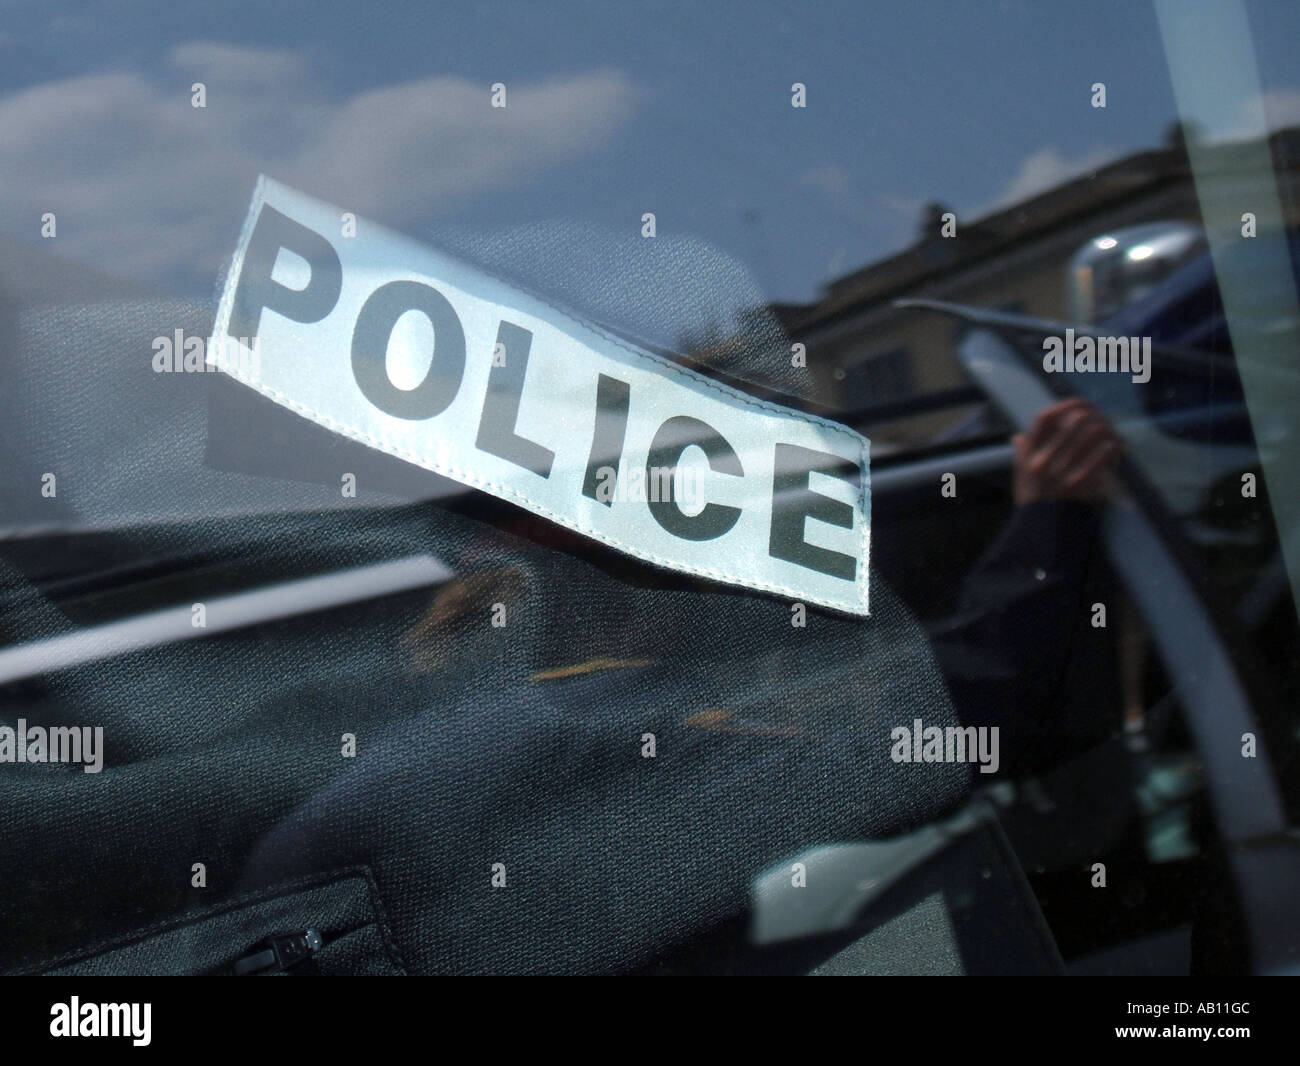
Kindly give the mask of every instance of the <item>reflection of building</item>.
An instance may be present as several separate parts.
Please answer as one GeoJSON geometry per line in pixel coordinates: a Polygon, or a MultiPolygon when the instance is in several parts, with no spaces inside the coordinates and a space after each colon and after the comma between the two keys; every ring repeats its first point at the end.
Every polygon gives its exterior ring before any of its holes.
{"type": "MultiPolygon", "coordinates": [[[[979,220],[965,223],[958,217],[956,237],[942,238],[936,217],[925,228],[931,235],[900,253],[829,283],[821,299],[809,305],[772,308],[794,340],[806,344],[809,369],[818,376],[813,394],[820,402],[852,412],[966,385],[954,353],[961,326],[946,317],[892,308],[891,301],[903,297],[926,297],[1056,319],[1068,319],[1066,292],[1069,261],[1085,242],[1109,230],[1155,221],[1200,221],[1197,196],[1185,152],[1175,136],[1169,147],[1131,155],[979,220]]],[[[885,448],[928,441],[977,409],[967,404],[872,425],[871,438],[885,448]]],[[[1300,128],[1276,132],[1269,141],[1288,225],[1300,224],[1300,128]]],[[[1240,184],[1242,211],[1249,210],[1251,186],[1261,177],[1246,161],[1254,147],[1227,144],[1207,151],[1220,186],[1240,184]]]]}

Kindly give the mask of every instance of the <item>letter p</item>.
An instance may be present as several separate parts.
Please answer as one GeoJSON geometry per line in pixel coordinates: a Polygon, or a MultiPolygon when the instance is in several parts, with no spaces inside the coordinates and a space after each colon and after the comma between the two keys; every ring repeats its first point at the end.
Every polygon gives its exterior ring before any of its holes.
{"type": "Polygon", "coordinates": [[[264,203],[247,247],[232,305],[227,332],[233,338],[253,343],[258,333],[262,311],[268,309],[296,322],[307,323],[320,321],[330,313],[339,298],[342,282],[341,264],[337,252],[326,238],[264,203]],[[308,283],[302,289],[294,289],[273,280],[272,276],[281,248],[294,253],[307,262],[310,272],[308,283]]]}

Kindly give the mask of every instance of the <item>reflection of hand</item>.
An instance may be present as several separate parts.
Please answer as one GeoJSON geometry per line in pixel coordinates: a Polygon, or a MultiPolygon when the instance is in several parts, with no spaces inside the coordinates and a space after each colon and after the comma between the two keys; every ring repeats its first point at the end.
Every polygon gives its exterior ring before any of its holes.
{"type": "Polygon", "coordinates": [[[1069,499],[1092,503],[1100,501],[1108,492],[1114,464],[1123,447],[1109,424],[1091,404],[1076,397],[1054,405],[1038,413],[1027,432],[1013,437],[1015,452],[1013,483],[1014,498],[1017,505],[1052,499],[1069,499]]]}

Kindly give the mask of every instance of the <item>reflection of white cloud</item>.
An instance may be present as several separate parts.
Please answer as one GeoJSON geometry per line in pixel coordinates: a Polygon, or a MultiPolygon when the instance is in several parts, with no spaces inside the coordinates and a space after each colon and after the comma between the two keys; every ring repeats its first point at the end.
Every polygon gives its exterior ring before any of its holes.
{"type": "Polygon", "coordinates": [[[800,184],[819,192],[832,210],[854,222],[861,225],[872,221],[872,213],[864,199],[857,193],[847,170],[839,164],[828,163],[804,172],[800,175],[800,184]]]}
{"type": "Polygon", "coordinates": [[[216,42],[189,42],[172,47],[167,58],[173,67],[202,79],[209,79],[218,84],[266,85],[277,84],[281,85],[305,79],[307,75],[306,63],[299,55],[278,49],[237,46],[216,42]]]}
{"type": "Polygon", "coordinates": [[[1117,153],[1107,149],[1098,150],[1079,157],[1072,158],[1064,156],[1055,147],[1044,147],[1023,160],[1017,172],[1004,188],[998,200],[986,210],[991,211],[1023,201],[1095,170],[1116,158],[1117,153]]]}
{"type": "Polygon", "coordinates": [[[909,225],[914,225],[921,216],[923,207],[928,203],[924,198],[885,193],[879,196],[879,201],[886,210],[905,219],[909,225]]]}
{"type": "MultiPolygon", "coordinates": [[[[1050,146],[1042,148],[1025,158],[996,201],[972,213],[971,217],[980,217],[1023,201],[1095,170],[1118,158],[1120,153],[1110,149],[1103,149],[1071,158],[1050,146]]],[[[1300,125],[1300,90],[1283,89],[1271,91],[1242,102],[1238,119],[1230,128],[1211,132],[1205,139],[1210,143],[1221,143],[1259,138],[1275,130],[1300,125]]]]}
{"type": "Polygon", "coordinates": [[[234,242],[229,219],[241,215],[255,175],[263,171],[350,210],[398,225],[418,221],[474,195],[515,185],[542,168],[576,158],[604,143],[632,113],[636,92],[619,72],[597,71],[531,84],[508,84],[508,108],[491,109],[489,86],[452,77],[428,78],[365,91],[333,102],[306,62],[291,52],[194,41],[174,48],[157,80],[135,73],[115,73],[60,79],[0,98],[0,216],[6,228],[34,237],[42,212],[58,213],[60,251],[84,260],[101,261],[143,281],[180,273],[212,277],[234,242]],[[190,87],[195,80],[206,84],[207,108],[191,108],[190,87]]]}
{"type": "MultiPolygon", "coordinates": [[[[972,208],[962,208],[956,201],[950,206],[960,220],[975,221],[991,215],[1095,170],[1116,158],[1119,154],[1111,150],[1099,150],[1076,157],[1067,157],[1054,147],[1049,146],[1039,149],[1024,159],[994,200],[972,208]]],[[[899,244],[906,245],[915,240],[916,227],[921,221],[925,207],[937,200],[894,194],[882,194],[877,199],[882,208],[899,221],[899,244]]]]}
{"type": "Polygon", "coordinates": [[[1300,90],[1289,89],[1270,91],[1262,94],[1262,103],[1267,129],[1272,130],[1300,125],[1300,90]]]}
{"type": "Polygon", "coordinates": [[[318,135],[294,163],[302,175],[329,173],[333,199],[367,212],[388,208],[392,175],[419,175],[419,180],[403,187],[404,213],[416,216],[435,210],[450,198],[485,189],[512,185],[538,169],[579,155],[603,141],[630,111],[630,89],[618,74],[596,73],[509,91],[507,108],[490,110],[486,87],[449,77],[427,79],[361,93],[328,116],[318,135]]]}
{"type": "Polygon", "coordinates": [[[828,163],[806,171],[799,176],[802,184],[819,190],[830,199],[839,199],[846,194],[849,182],[847,171],[842,165],[828,163]]]}
{"type": "Polygon", "coordinates": [[[1206,139],[1212,143],[1231,142],[1258,138],[1279,129],[1300,125],[1300,90],[1290,89],[1280,89],[1266,92],[1242,101],[1237,119],[1229,128],[1210,132],[1206,139]]]}

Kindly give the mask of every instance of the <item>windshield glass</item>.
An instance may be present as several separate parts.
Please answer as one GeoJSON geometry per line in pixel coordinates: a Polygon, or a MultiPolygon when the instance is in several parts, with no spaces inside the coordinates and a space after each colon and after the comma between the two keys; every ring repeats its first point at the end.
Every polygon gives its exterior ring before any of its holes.
{"type": "Polygon", "coordinates": [[[944,894],[952,943],[930,957],[967,972],[1135,972],[1155,941],[1168,970],[1278,969],[1294,963],[1261,931],[1226,853],[1284,834],[1300,817],[1300,447],[1300,272],[1300,16],[1274,3],[756,3],[384,5],[239,2],[213,6],[144,2],[93,16],[77,5],[0,2],[0,806],[21,829],[0,850],[0,901],[35,916],[0,952],[0,972],[113,967],[232,973],[317,907],[334,924],[307,953],[324,972],[635,972],[908,965],[887,937],[845,962],[843,937],[873,937],[900,912],[930,930],[934,892],[944,894]],[[825,861],[877,889],[841,906],[854,923],[809,929],[767,873],[825,861]],[[1022,892],[1052,948],[1044,959],[997,946],[984,905],[1022,892]],[[1097,915],[1074,906],[1094,862],[1127,863],[1147,895],[1097,915]],[[140,931],[179,918],[214,923],[208,949],[147,944],[140,931]],[[1213,893],[1242,898],[1243,925],[1204,916],[1213,893]],[[56,822],[58,845],[32,864],[9,861],[56,822]],[[986,833],[1006,866],[971,888],[986,833]],[[897,855],[817,850],[906,839],[897,855]],[[257,920],[223,927],[225,908],[246,906],[257,920]],[[179,890],[152,884],[160,864],[175,867],[179,890]],[[774,944],[824,946],[796,960],[774,944]]]}

